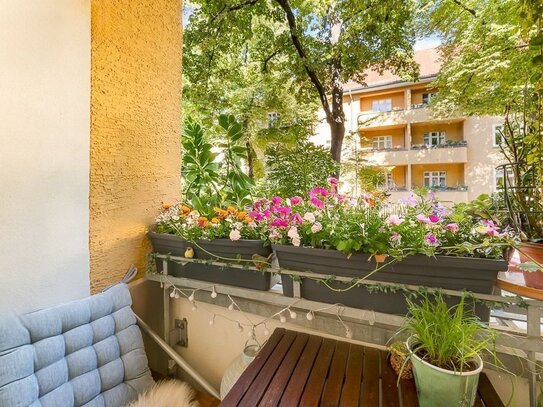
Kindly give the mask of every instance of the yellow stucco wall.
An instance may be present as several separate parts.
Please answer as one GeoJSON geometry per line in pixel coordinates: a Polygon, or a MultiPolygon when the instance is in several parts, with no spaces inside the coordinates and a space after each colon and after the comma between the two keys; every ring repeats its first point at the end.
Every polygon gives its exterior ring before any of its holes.
{"type": "Polygon", "coordinates": [[[361,143],[362,147],[372,147],[374,137],[383,136],[392,136],[392,144],[393,148],[405,148],[405,128],[394,128],[390,129],[380,129],[373,131],[361,131],[361,143]]]}
{"type": "Polygon", "coordinates": [[[414,188],[424,186],[424,171],[446,171],[446,176],[447,186],[454,187],[464,185],[464,164],[427,164],[423,165],[412,165],[412,184],[414,188]]]}
{"type": "Polygon", "coordinates": [[[181,57],[182,49],[181,0],[91,0],[91,67],[90,226],[90,270],[91,290],[95,292],[107,285],[118,281],[133,262],[143,273],[145,266],[145,256],[150,247],[145,234],[146,228],[151,225],[164,200],[170,202],[179,199],[180,169],[181,83],[181,57]]]}
{"type": "Polygon", "coordinates": [[[424,144],[424,133],[431,132],[446,132],[446,140],[452,140],[459,141],[464,139],[463,134],[463,124],[460,120],[459,122],[451,123],[438,122],[434,123],[412,125],[412,144],[424,144]]]}
{"type": "Polygon", "coordinates": [[[401,91],[392,93],[384,94],[373,95],[364,96],[360,98],[360,109],[362,112],[367,111],[372,111],[372,105],[373,101],[385,99],[391,99],[392,107],[394,109],[405,109],[405,94],[403,90],[401,91]]]}

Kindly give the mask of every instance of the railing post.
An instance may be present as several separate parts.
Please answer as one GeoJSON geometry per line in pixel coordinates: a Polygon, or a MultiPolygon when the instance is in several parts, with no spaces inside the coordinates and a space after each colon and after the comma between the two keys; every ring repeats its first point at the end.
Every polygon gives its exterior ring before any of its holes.
{"type": "MultiPolygon", "coordinates": [[[[537,380],[538,378],[536,354],[536,351],[528,351],[527,354],[528,358],[529,374],[530,407],[537,407],[538,389],[538,384],[537,380]]],[[[533,305],[529,305],[527,311],[527,338],[541,341],[541,324],[540,320],[541,316],[541,308],[533,305]]]]}

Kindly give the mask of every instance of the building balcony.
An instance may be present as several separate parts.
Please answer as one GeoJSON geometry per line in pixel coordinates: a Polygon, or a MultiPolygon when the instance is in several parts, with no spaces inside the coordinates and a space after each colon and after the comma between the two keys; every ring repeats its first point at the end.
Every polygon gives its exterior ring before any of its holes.
{"type": "Polygon", "coordinates": [[[410,111],[399,108],[386,112],[382,112],[366,111],[359,114],[358,119],[358,123],[359,127],[365,129],[383,127],[393,127],[406,124],[407,120],[406,114],[410,111]]]}
{"type": "Polygon", "coordinates": [[[467,163],[467,144],[464,140],[452,143],[448,143],[440,146],[430,147],[423,145],[413,145],[410,150],[403,148],[396,148],[380,150],[368,149],[363,150],[365,157],[372,165],[385,166],[394,166],[412,164],[430,164],[453,163],[467,163]]]}

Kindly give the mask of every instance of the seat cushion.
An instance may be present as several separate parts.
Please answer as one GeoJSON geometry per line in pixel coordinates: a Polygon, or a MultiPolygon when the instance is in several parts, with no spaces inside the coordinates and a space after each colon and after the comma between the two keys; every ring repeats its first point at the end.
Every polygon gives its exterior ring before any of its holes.
{"type": "Polygon", "coordinates": [[[141,334],[131,307],[131,297],[126,284],[119,284],[100,294],[77,301],[19,316],[9,314],[0,316],[0,407],[30,406],[34,407],[93,406],[113,407],[126,405],[154,384],[148,365],[141,334]]]}

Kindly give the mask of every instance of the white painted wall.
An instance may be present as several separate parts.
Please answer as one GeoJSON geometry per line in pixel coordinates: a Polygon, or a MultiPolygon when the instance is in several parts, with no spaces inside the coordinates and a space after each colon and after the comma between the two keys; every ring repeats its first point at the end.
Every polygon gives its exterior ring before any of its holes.
{"type": "Polygon", "coordinates": [[[90,78],[90,0],[0,0],[0,308],[26,311],[89,295],[89,261],[88,238],[89,204],[90,78]]]}

